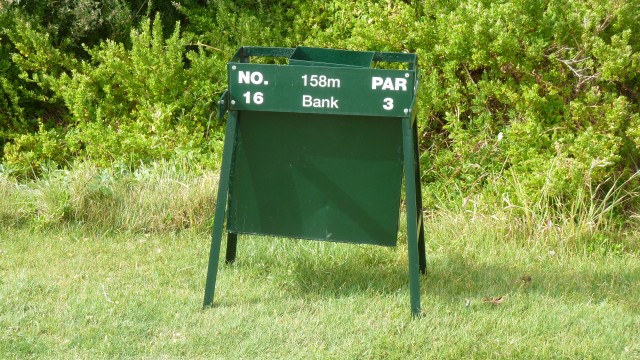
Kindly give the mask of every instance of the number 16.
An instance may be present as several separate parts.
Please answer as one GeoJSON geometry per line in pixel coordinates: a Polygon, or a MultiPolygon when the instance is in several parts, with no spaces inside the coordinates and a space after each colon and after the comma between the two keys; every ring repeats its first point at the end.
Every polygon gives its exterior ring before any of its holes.
{"type": "MultiPolygon", "coordinates": [[[[264,100],[263,97],[263,93],[261,92],[257,92],[253,94],[253,102],[258,105],[262,104],[264,100]]],[[[245,103],[250,104],[252,99],[251,94],[250,92],[247,92],[242,95],[245,97],[245,103]]]]}

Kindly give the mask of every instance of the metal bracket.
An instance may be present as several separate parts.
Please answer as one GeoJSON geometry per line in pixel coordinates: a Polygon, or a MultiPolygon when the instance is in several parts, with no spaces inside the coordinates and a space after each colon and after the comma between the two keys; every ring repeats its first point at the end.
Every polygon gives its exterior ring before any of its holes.
{"type": "Polygon", "coordinates": [[[225,90],[218,102],[218,120],[222,120],[224,116],[227,112],[229,109],[229,103],[230,105],[229,98],[229,91],[225,90]]]}

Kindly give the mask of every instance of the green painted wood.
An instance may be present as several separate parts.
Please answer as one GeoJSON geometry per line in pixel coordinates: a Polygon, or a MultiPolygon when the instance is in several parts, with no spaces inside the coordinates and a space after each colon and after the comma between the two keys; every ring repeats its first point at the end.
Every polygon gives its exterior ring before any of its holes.
{"type": "Polygon", "coordinates": [[[401,117],[409,115],[415,98],[416,70],[393,70],[347,67],[305,66],[229,63],[228,67],[231,110],[275,111],[282,112],[303,112],[307,113],[401,117]]]}
{"type": "Polygon", "coordinates": [[[229,112],[204,299],[204,307],[213,303],[222,236],[225,219],[228,231],[226,261],[231,264],[235,259],[238,234],[251,234],[388,246],[396,246],[402,185],[404,179],[406,200],[411,312],[415,316],[420,314],[420,273],[426,273],[426,267],[417,140],[414,106],[418,82],[417,57],[413,54],[376,52],[356,52],[330,49],[241,47],[228,65],[230,90],[220,100],[220,113],[229,112]],[[289,65],[250,64],[250,58],[257,57],[289,58],[289,65]],[[384,70],[371,68],[373,62],[407,63],[408,70],[384,70]]]}
{"type": "Polygon", "coordinates": [[[404,171],[406,202],[407,241],[408,245],[410,298],[412,315],[415,316],[419,315],[421,311],[420,302],[420,288],[419,253],[417,223],[418,212],[416,204],[417,192],[417,185],[415,179],[416,159],[414,155],[414,140],[413,135],[412,122],[410,116],[402,119],[403,143],[404,171]]]}
{"type": "Polygon", "coordinates": [[[370,117],[242,111],[238,121],[237,141],[231,175],[228,218],[228,228],[230,232],[271,235],[287,237],[392,246],[396,244],[402,177],[402,142],[401,121],[395,118],[370,117]]]}
{"type": "Polygon", "coordinates": [[[220,252],[223,229],[227,204],[231,165],[235,145],[237,116],[237,112],[230,112],[226,128],[224,149],[221,167],[220,179],[218,189],[214,222],[211,239],[211,243],[203,306],[205,307],[213,305],[215,288],[220,252]]]}
{"type": "Polygon", "coordinates": [[[332,67],[336,66],[349,67],[363,67],[367,68],[371,66],[371,63],[375,53],[364,51],[352,51],[331,49],[304,47],[297,47],[289,59],[289,65],[295,65],[318,66],[327,66],[332,67]]]}

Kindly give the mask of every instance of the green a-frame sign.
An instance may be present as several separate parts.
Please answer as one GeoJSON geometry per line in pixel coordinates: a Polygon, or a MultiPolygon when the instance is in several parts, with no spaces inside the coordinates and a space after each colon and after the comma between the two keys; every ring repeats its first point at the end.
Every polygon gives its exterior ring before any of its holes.
{"type": "Polygon", "coordinates": [[[417,58],[415,54],[337,50],[303,47],[290,48],[241,47],[228,64],[228,89],[219,102],[220,118],[228,111],[228,115],[203,306],[211,306],[213,302],[223,232],[226,219],[227,237],[226,262],[235,261],[238,234],[257,234],[282,237],[389,246],[396,246],[403,180],[405,191],[411,310],[413,315],[420,314],[420,273],[426,274],[426,263],[415,102],[418,84],[417,58]],[[287,65],[251,63],[250,58],[287,58],[287,65]],[[376,63],[407,64],[404,70],[373,68],[376,63]]]}

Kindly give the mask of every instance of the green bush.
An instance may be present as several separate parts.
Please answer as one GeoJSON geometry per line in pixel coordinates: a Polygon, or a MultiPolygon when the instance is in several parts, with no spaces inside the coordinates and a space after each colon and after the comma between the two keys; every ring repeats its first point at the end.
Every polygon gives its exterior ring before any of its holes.
{"type": "MultiPolygon", "coordinates": [[[[186,30],[196,35],[201,42],[207,44],[214,44],[217,50],[227,61],[240,46],[248,46],[252,45],[282,47],[292,47],[298,45],[286,38],[292,30],[291,25],[292,14],[288,12],[292,6],[296,6],[295,1],[265,0],[260,1],[246,0],[225,0],[207,1],[205,5],[200,5],[200,0],[182,1],[186,4],[178,9],[186,16],[188,24],[186,30]]],[[[302,6],[297,11],[305,11],[302,6]]]]}
{"type": "Polygon", "coordinates": [[[22,135],[38,131],[39,123],[44,123],[47,128],[63,126],[67,112],[63,105],[54,97],[48,83],[42,80],[49,76],[58,76],[62,73],[74,68],[78,59],[87,57],[83,46],[93,46],[105,38],[120,39],[125,38],[132,24],[132,17],[126,3],[121,0],[96,1],[92,0],[66,0],[55,2],[36,0],[32,1],[7,1],[0,3],[0,120],[5,120],[0,122],[0,149],[18,135],[22,135]]]}
{"type": "Polygon", "coordinates": [[[476,195],[499,206],[509,206],[501,200],[508,197],[515,209],[544,200],[546,206],[556,212],[538,220],[543,223],[553,216],[560,218],[571,204],[583,203],[584,193],[602,201],[614,201],[605,195],[621,183],[631,192],[639,186],[636,174],[640,160],[639,127],[640,39],[631,35],[640,32],[640,8],[631,2],[594,0],[573,2],[532,0],[495,2],[474,0],[425,2],[349,1],[310,2],[295,1],[288,14],[293,24],[287,39],[296,44],[364,50],[403,51],[417,52],[422,66],[419,121],[423,156],[423,180],[427,185],[427,206],[432,207],[438,203],[460,203],[476,195]]]}
{"type": "Polygon", "coordinates": [[[15,53],[19,52],[13,41],[20,35],[16,27],[19,20],[14,17],[18,14],[14,11],[0,9],[0,25],[0,159],[3,158],[4,145],[11,141],[18,135],[31,133],[38,130],[38,119],[42,119],[48,113],[52,113],[55,106],[50,106],[46,101],[42,101],[46,96],[31,78],[27,72],[22,70],[15,62],[15,53]]]}
{"type": "MultiPolygon", "coordinates": [[[[223,0],[206,2],[193,0],[175,2],[170,18],[184,20],[186,32],[162,30],[160,17],[146,21],[126,39],[92,41],[82,48],[83,57],[64,47],[63,39],[41,36],[52,23],[39,26],[17,19],[0,51],[14,53],[10,61],[0,59],[1,102],[7,110],[0,114],[20,125],[29,120],[25,136],[5,136],[5,160],[11,168],[29,169],[49,163],[65,163],[59,157],[88,159],[104,167],[116,162],[131,167],[158,159],[188,159],[213,163],[220,136],[219,128],[213,120],[215,101],[224,88],[224,64],[239,45],[284,46],[304,45],[364,50],[417,52],[422,66],[418,108],[426,206],[461,204],[471,206],[468,198],[511,209],[524,209],[539,203],[557,213],[537,217],[540,224],[565,218],[564,212],[583,203],[585,193],[599,201],[613,201],[606,195],[623,183],[632,194],[639,184],[635,176],[640,162],[640,36],[640,10],[635,2],[595,0],[525,0],[395,1],[223,0]],[[20,115],[26,98],[52,109],[38,116],[20,115]]],[[[169,6],[167,1],[157,3],[131,2],[130,11],[137,7],[143,11],[169,6]]],[[[619,211],[633,205],[632,201],[615,206],[619,211]]]]}
{"type": "Polygon", "coordinates": [[[13,16],[30,23],[49,38],[53,46],[65,52],[80,56],[84,55],[83,46],[93,46],[99,44],[102,40],[109,38],[119,41],[126,41],[129,30],[133,23],[134,16],[130,7],[130,1],[118,0],[106,0],[102,1],[90,0],[63,0],[57,1],[32,0],[28,1],[9,1],[7,6],[9,10],[13,11],[13,16]]]}
{"type": "Polygon", "coordinates": [[[5,164],[15,173],[23,175],[36,175],[41,170],[47,168],[54,168],[60,165],[65,165],[71,158],[71,154],[64,141],[64,136],[59,129],[46,129],[41,123],[41,127],[38,132],[31,134],[25,134],[17,135],[13,141],[6,145],[5,164]]]}
{"type": "Polygon", "coordinates": [[[58,74],[43,75],[41,82],[48,84],[58,98],[63,101],[70,114],[67,126],[60,129],[60,149],[53,153],[31,149],[44,134],[25,135],[6,147],[5,161],[14,168],[36,170],[42,161],[49,161],[64,165],[57,156],[62,153],[69,159],[76,158],[89,159],[101,166],[109,166],[114,163],[121,163],[131,168],[155,160],[187,157],[215,165],[219,140],[214,134],[219,128],[214,111],[218,95],[222,91],[223,68],[220,59],[209,55],[206,50],[186,51],[191,42],[190,36],[181,36],[178,24],[171,37],[165,41],[159,15],[152,26],[149,20],[131,34],[131,50],[122,44],[109,40],[87,51],[92,61],[83,61],[69,71],[58,74]],[[22,156],[26,152],[34,156],[22,156]]]}
{"type": "Polygon", "coordinates": [[[175,231],[188,228],[208,229],[215,204],[214,192],[218,179],[216,171],[205,169],[194,163],[175,164],[166,162],[158,162],[138,167],[135,171],[115,168],[101,169],[90,163],[78,162],[71,170],[47,169],[39,176],[19,182],[0,169],[0,226],[17,227],[24,225],[43,227],[62,227],[85,224],[91,227],[106,230],[139,231],[143,232],[160,231],[175,231]]]}

